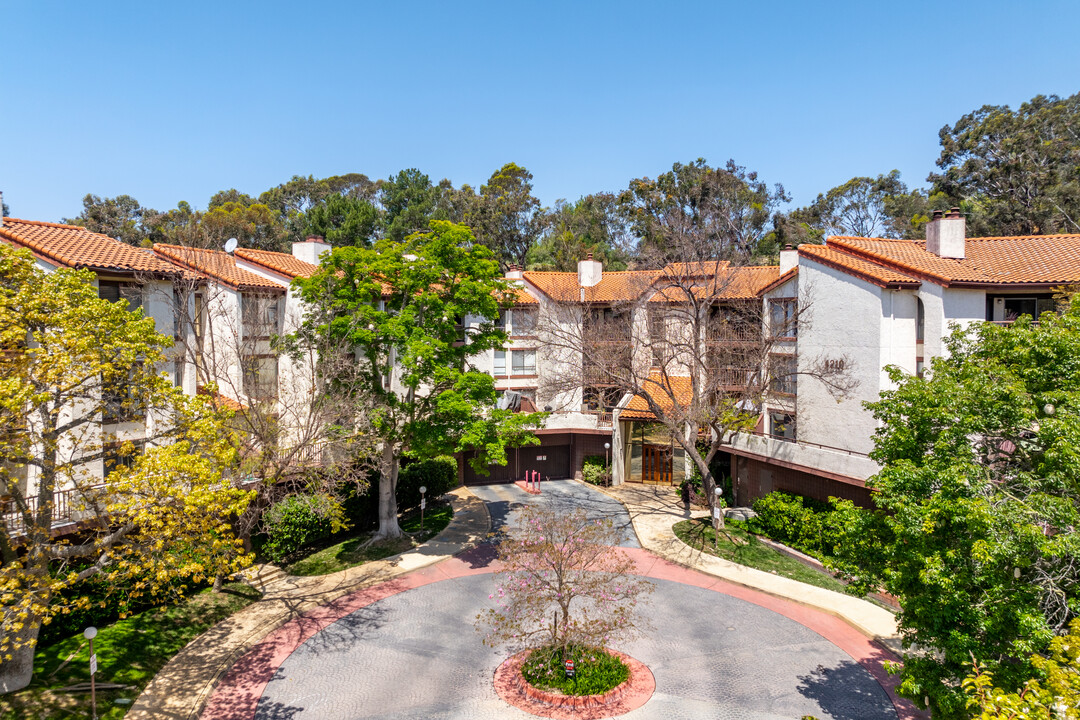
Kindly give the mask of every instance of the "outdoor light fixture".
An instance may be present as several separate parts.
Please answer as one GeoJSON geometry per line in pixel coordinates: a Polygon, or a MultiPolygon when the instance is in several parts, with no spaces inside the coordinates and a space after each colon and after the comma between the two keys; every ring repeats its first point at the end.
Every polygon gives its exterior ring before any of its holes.
{"type": "Polygon", "coordinates": [[[90,672],[92,715],[93,720],[97,720],[96,705],[96,693],[95,676],[97,669],[97,658],[93,648],[93,640],[96,636],[98,632],[95,627],[91,626],[85,629],[83,634],[85,639],[89,641],[90,665],[90,672]]]}
{"type": "Polygon", "coordinates": [[[426,505],[426,500],[425,495],[427,490],[426,486],[419,486],[419,491],[421,495],[421,501],[420,505],[421,513],[421,526],[420,524],[421,538],[423,533],[424,521],[424,512],[426,505]]]}

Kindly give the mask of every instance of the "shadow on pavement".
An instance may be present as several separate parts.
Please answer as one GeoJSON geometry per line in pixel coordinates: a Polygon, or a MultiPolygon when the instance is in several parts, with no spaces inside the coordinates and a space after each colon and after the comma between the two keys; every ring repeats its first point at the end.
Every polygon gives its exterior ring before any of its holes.
{"type": "Polygon", "coordinates": [[[867,669],[855,661],[845,661],[837,667],[826,668],[820,665],[808,675],[799,676],[798,693],[818,703],[824,713],[835,720],[878,720],[897,717],[895,709],[885,690],[867,674],[867,669]]]}

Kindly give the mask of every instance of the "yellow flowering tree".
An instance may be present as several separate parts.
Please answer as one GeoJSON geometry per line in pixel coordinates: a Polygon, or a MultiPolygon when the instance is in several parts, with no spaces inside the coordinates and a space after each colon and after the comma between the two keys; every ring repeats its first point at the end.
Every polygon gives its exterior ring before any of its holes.
{"type": "Polygon", "coordinates": [[[0,693],[23,688],[31,678],[33,653],[40,627],[58,614],[90,606],[89,598],[78,596],[78,584],[95,576],[126,585],[130,594],[164,598],[185,585],[233,572],[249,562],[232,534],[228,520],[245,509],[250,494],[223,481],[223,473],[236,456],[223,419],[202,397],[187,397],[163,375],[171,340],[155,331],[154,321],[128,309],[127,304],[99,299],[91,272],[62,269],[48,274],[35,267],[33,257],[0,244],[0,574],[0,693]],[[67,523],[70,532],[57,532],[57,523],[67,523]]]}

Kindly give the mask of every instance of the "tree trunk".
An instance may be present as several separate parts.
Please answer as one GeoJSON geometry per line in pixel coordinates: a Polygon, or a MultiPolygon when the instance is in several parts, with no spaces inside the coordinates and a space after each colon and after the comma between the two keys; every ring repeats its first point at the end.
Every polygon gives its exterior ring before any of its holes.
{"type": "Polygon", "coordinates": [[[403,533],[398,523],[398,511],[396,499],[396,491],[398,472],[398,463],[394,453],[393,443],[386,443],[383,448],[379,486],[379,529],[373,539],[378,540],[402,537],[403,533]]]}
{"type": "Polygon", "coordinates": [[[33,674],[33,664],[37,640],[41,625],[40,618],[31,618],[26,621],[22,630],[11,634],[4,638],[7,643],[15,642],[19,647],[5,651],[11,653],[12,659],[0,662],[0,694],[9,693],[25,688],[31,681],[33,674]]]}

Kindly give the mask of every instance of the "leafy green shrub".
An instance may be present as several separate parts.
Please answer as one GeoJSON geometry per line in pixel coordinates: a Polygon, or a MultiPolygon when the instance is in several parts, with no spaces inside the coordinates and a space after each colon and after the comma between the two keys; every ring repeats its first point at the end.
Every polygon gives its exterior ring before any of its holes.
{"type": "Polygon", "coordinates": [[[629,669],[623,661],[601,649],[573,646],[567,647],[565,656],[562,647],[548,647],[535,650],[522,666],[522,675],[534,687],[559,691],[567,695],[581,696],[605,693],[629,679],[629,669]],[[567,679],[565,671],[565,659],[573,659],[575,666],[575,677],[567,679]]]}
{"type": "Polygon", "coordinates": [[[262,549],[272,561],[280,562],[293,553],[306,547],[347,527],[342,505],[336,499],[324,494],[298,494],[286,498],[270,507],[262,518],[268,539],[262,549]]]}
{"type": "Polygon", "coordinates": [[[607,458],[604,456],[594,455],[585,457],[583,466],[582,475],[585,482],[599,486],[610,486],[611,482],[611,474],[607,458]]]}
{"type": "MultiPolygon", "coordinates": [[[[425,495],[429,500],[441,496],[458,486],[458,467],[455,459],[447,455],[433,458],[411,462],[402,468],[399,474],[396,494],[399,510],[404,510],[419,506],[421,497],[419,487],[426,486],[427,490],[425,495]]],[[[374,490],[377,494],[377,484],[374,490]]]]}
{"type": "Polygon", "coordinates": [[[833,556],[839,537],[839,518],[834,516],[834,509],[830,504],[796,495],[777,491],[768,494],[754,502],[753,509],[758,515],[749,522],[750,530],[819,558],[833,556]]]}

